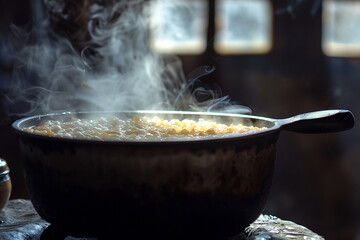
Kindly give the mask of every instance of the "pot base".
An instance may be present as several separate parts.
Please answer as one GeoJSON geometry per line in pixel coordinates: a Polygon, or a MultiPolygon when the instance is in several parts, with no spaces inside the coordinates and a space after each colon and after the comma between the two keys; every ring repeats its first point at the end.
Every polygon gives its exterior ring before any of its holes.
{"type": "Polygon", "coordinates": [[[63,192],[55,192],[48,191],[48,199],[32,199],[34,205],[39,214],[46,220],[51,223],[57,228],[72,235],[107,238],[113,236],[122,236],[134,239],[150,238],[157,239],[180,239],[191,238],[216,239],[226,239],[239,233],[259,216],[263,209],[254,210],[264,205],[267,193],[243,200],[228,200],[224,197],[206,196],[178,196],[174,198],[170,198],[162,202],[153,202],[149,199],[145,205],[121,195],[116,191],[96,196],[92,192],[69,187],[65,187],[63,192]],[[65,197],[67,191],[69,198],[56,198],[57,193],[65,197]],[[69,196],[76,193],[76,199],[69,196]]]}

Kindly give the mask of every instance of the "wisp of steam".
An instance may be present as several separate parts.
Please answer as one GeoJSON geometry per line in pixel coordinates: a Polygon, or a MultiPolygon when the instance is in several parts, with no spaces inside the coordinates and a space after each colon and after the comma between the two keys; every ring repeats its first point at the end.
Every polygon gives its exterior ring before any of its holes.
{"type": "Polygon", "coordinates": [[[313,16],[318,12],[321,7],[322,1],[324,0],[289,0],[287,3],[286,7],[278,9],[276,12],[276,14],[280,15],[284,14],[288,14],[294,18],[295,18],[299,9],[303,8],[304,5],[310,5],[310,14],[313,16]]]}
{"type": "MultiPolygon", "coordinates": [[[[30,115],[44,113],[68,111],[113,111],[147,109],[173,110],[224,111],[249,112],[249,109],[235,104],[227,97],[222,97],[219,89],[212,89],[201,84],[201,77],[215,70],[211,67],[200,67],[186,77],[183,72],[180,60],[174,56],[165,56],[154,53],[149,46],[149,18],[151,13],[148,2],[138,1],[114,1],[112,5],[95,3],[89,7],[87,27],[88,39],[85,46],[80,50],[76,49],[69,39],[57,33],[53,30],[49,20],[51,14],[63,14],[65,6],[64,2],[47,0],[45,4],[52,12],[42,10],[41,5],[34,6],[36,17],[32,29],[28,30],[15,26],[11,26],[11,31],[14,38],[14,72],[12,82],[13,92],[7,96],[8,100],[16,106],[16,115],[30,115]]],[[[61,15],[65,20],[68,15],[61,15]]]]}

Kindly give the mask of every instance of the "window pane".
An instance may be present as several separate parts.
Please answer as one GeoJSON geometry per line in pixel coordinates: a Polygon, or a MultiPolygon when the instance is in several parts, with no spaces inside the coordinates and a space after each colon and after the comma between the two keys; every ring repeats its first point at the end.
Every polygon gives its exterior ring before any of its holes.
{"type": "Polygon", "coordinates": [[[169,1],[164,0],[162,1],[156,1],[152,13],[152,30],[151,45],[154,50],[160,53],[189,54],[199,54],[204,52],[206,48],[206,38],[208,11],[208,1],[204,0],[173,0],[169,1]]]}
{"type": "Polygon", "coordinates": [[[267,0],[218,0],[216,7],[216,22],[217,32],[215,40],[215,48],[218,53],[225,54],[263,54],[269,52],[272,46],[272,8],[271,3],[267,0]]]}
{"type": "Polygon", "coordinates": [[[360,1],[333,1],[325,0],[323,3],[323,21],[322,44],[323,51],[327,56],[348,57],[360,57],[360,1]]]}

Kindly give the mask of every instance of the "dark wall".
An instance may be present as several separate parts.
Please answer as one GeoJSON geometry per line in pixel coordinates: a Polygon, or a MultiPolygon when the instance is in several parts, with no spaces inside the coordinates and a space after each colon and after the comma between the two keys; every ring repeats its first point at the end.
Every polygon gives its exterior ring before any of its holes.
{"type": "Polygon", "coordinates": [[[17,117],[9,117],[8,112],[7,102],[5,96],[10,89],[10,84],[13,68],[10,50],[7,43],[9,35],[8,35],[10,23],[13,23],[17,25],[24,25],[28,23],[31,15],[29,1],[16,0],[14,1],[0,1],[0,95],[0,157],[6,159],[11,171],[11,176],[13,187],[12,198],[27,198],[28,195],[25,189],[21,161],[19,157],[19,151],[16,137],[11,128],[11,122],[17,117]]]}

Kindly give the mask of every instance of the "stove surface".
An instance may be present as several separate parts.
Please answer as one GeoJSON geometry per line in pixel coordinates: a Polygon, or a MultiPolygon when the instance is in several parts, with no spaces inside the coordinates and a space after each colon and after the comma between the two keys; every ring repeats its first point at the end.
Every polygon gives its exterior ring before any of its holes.
{"type": "MultiPolygon", "coordinates": [[[[91,237],[87,238],[76,236],[70,236],[66,233],[42,219],[36,212],[29,200],[17,199],[10,200],[6,207],[0,212],[0,239],[27,240],[33,240],[38,239],[45,240],[49,239],[53,240],[55,236],[56,239],[73,240],[97,240],[98,238],[91,237]]],[[[260,217],[240,234],[232,238],[232,240],[249,240],[266,239],[281,240],[285,239],[300,240],[310,239],[321,240],[324,238],[314,233],[310,230],[302,226],[290,221],[286,221],[276,217],[268,215],[260,215],[260,217]]]]}

